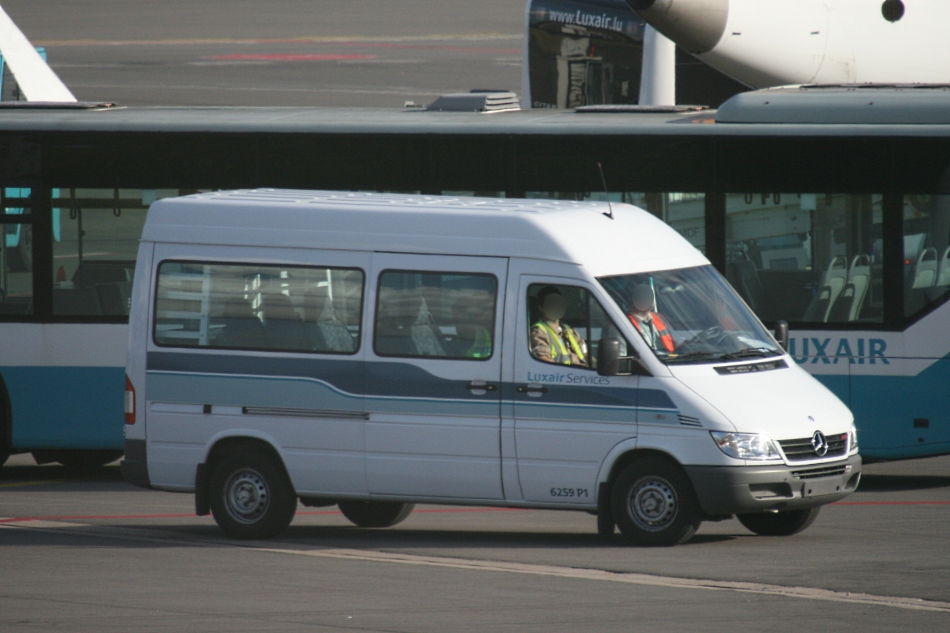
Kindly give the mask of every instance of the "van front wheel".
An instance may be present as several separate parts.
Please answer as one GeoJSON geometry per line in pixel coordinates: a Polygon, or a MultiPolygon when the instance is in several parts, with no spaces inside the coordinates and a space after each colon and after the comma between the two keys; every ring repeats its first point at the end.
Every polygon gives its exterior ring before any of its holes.
{"type": "Polygon", "coordinates": [[[754,533],[761,536],[790,536],[801,532],[808,528],[815,520],[821,507],[815,507],[810,509],[800,510],[782,511],[770,513],[741,514],[737,516],[742,525],[754,533]]]}
{"type": "Polygon", "coordinates": [[[382,528],[391,527],[405,520],[414,508],[414,504],[394,502],[364,501],[341,501],[338,505],[342,513],[346,518],[359,527],[368,528],[382,528]]]}
{"type": "Polygon", "coordinates": [[[646,457],[635,461],[624,469],[617,478],[612,489],[612,505],[613,517],[624,539],[632,544],[650,546],[672,546],[686,542],[693,536],[701,523],[701,513],[689,480],[681,470],[666,460],[650,457],[646,457]]]}
{"type": "Polygon", "coordinates": [[[291,522],[296,510],[297,498],[287,477],[280,465],[271,457],[254,452],[241,452],[227,456],[214,468],[210,481],[210,500],[211,510],[217,524],[231,537],[241,539],[261,539],[276,536],[285,530],[291,522]]]}

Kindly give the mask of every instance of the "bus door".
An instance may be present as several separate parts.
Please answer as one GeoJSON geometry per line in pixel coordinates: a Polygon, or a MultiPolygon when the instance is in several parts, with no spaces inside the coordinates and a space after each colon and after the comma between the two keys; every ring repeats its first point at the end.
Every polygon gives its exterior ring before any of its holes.
{"type": "Polygon", "coordinates": [[[438,257],[376,253],[374,257],[375,304],[372,347],[366,366],[366,462],[369,491],[375,495],[408,495],[416,497],[495,500],[502,499],[500,440],[501,331],[508,262],[505,258],[471,257],[438,257]]]}
{"type": "Polygon", "coordinates": [[[520,488],[524,501],[573,505],[591,505],[597,502],[596,480],[603,460],[614,446],[637,435],[637,403],[639,378],[635,376],[602,377],[596,372],[597,344],[604,337],[623,338],[592,290],[576,281],[560,278],[523,275],[520,282],[517,331],[513,353],[514,377],[513,404],[515,447],[520,488]],[[560,327],[570,327],[571,335],[554,342],[554,326],[545,320],[545,309],[553,293],[562,313],[559,322],[560,327]]]}

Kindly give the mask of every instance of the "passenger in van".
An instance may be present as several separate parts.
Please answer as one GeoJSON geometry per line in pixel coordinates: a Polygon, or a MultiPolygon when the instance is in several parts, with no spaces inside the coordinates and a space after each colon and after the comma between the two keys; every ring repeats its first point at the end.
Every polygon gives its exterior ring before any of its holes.
{"type": "Polygon", "coordinates": [[[453,355],[457,357],[477,359],[490,357],[492,353],[492,339],[490,331],[492,320],[490,299],[487,303],[474,296],[465,296],[457,300],[453,306],[453,311],[457,336],[454,343],[453,355]]]}
{"type": "Polygon", "coordinates": [[[532,326],[530,334],[530,343],[532,355],[539,360],[552,363],[576,366],[587,366],[587,344],[567,323],[560,323],[566,311],[566,303],[560,290],[554,286],[546,286],[540,290],[537,296],[537,305],[541,318],[532,326]]]}
{"type": "Polygon", "coordinates": [[[239,297],[228,299],[224,305],[222,318],[224,326],[220,334],[211,342],[214,347],[234,348],[262,348],[266,346],[264,339],[264,328],[262,322],[255,314],[249,301],[239,297]]]}
{"type": "Polygon", "coordinates": [[[644,283],[634,287],[629,298],[630,308],[628,318],[650,347],[655,350],[660,349],[672,354],[676,346],[672,336],[671,330],[663,318],[655,310],[655,293],[652,286],[644,283]]]}

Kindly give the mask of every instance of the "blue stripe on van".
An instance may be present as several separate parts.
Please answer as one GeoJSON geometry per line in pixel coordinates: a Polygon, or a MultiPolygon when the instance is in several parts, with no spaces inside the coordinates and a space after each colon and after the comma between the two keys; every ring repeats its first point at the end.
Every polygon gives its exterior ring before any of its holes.
{"type": "MultiPolygon", "coordinates": [[[[465,388],[469,381],[440,378],[412,364],[387,361],[365,363],[357,360],[345,359],[268,357],[162,352],[150,352],[146,359],[150,376],[146,394],[149,400],[237,406],[264,406],[375,412],[491,416],[499,414],[498,399],[475,394],[465,388]],[[214,394],[214,402],[208,402],[209,394],[214,394]]],[[[525,417],[559,419],[583,419],[590,416],[590,407],[598,408],[597,420],[629,423],[636,408],[677,410],[668,394],[662,390],[573,385],[551,385],[542,400],[515,393],[515,384],[504,384],[501,393],[502,399],[526,406],[525,417]]]]}

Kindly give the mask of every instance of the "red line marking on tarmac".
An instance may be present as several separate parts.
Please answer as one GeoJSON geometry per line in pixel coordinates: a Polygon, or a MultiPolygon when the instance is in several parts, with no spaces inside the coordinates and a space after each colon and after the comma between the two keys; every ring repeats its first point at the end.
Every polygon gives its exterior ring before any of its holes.
{"type": "Polygon", "coordinates": [[[290,54],[271,53],[267,54],[238,54],[218,55],[206,57],[206,59],[215,60],[238,61],[348,61],[376,59],[378,56],[362,54],[290,54]]]}
{"type": "Polygon", "coordinates": [[[416,50],[428,50],[454,52],[489,53],[492,54],[522,54],[523,50],[518,48],[474,47],[459,46],[457,45],[434,45],[387,43],[383,42],[332,42],[330,43],[339,46],[366,48],[399,49],[416,50]]]}
{"type": "MultiPolygon", "coordinates": [[[[149,519],[194,518],[199,515],[182,513],[180,514],[141,514],[119,515],[86,515],[64,516],[42,516],[7,518],[0,519],[0,524],[4,524],[34,521],[100,520],[149,519]]],[[[527,509],[517,508],[490,508],[436,508],[415,510],[414,513],[456,513],[524,511],[527,509]]],[[[339,510],[327,510],[325,511],[311,511],[297,512],[296,515],[307,516],[341,515],[339,510]]]]}

